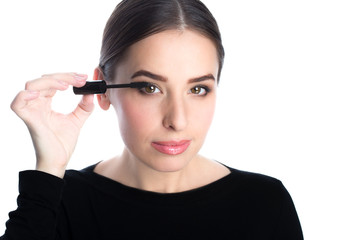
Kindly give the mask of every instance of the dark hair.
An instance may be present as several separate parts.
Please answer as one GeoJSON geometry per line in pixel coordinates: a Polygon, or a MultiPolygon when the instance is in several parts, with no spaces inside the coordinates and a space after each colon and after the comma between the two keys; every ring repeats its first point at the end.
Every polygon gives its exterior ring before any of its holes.
{"type": "Polygon", "coordinates": [[[113,80],[116,66],[124,57],[127,49],[133,44],[153,34],[172,29],[180,29],[178,30],[189,29],[194,30],[207,37],[213,41],[216,47],[219,63],[218,81],[223,64],[224,52],[219,29],[215,19],[206,6],[200,0],[125,0],[118,4],[109,19],[104,30],[99,66],[104,76],[105,80],[109,81],[113,80]]]}

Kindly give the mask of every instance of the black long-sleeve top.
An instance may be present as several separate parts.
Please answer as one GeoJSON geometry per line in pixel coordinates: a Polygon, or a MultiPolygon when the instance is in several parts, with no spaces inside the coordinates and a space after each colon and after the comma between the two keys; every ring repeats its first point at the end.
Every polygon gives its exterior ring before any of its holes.
{"type": "Polygon", "coordinates": [[[19,173],[19,186],[18,209],[9,214],[10,219],[6,223],[7,228],[4,236],[0,237],[1,240],[59,239],[73,240],[84,239],[88,240],[135,239],[208,239],[293,240],[303,239],[300,223],[292,200],[282,183],[278,180],[267,176],[242,171],[230,168],[230,174],[212,183],[196,189],[178,193],[157,193],[135,189],[94,173],[94,165],[80,171],[68,170],[63,179],[38,171],[25,171],[19,173]]]}

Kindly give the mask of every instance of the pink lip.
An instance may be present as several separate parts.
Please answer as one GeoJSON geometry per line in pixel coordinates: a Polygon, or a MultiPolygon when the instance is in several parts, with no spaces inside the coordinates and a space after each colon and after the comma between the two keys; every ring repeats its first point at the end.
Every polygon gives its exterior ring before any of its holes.
{"type": "Polygon", "coordinates": [[[158,151],[165,154],[172,155],[177,155],[182,153],[186,151],[186,150],[189,146],[191,142],[190,140],[184,140],[180,141],[171,141],[153,142],[151,143],[152,147],[153,147],[158,151]]]}

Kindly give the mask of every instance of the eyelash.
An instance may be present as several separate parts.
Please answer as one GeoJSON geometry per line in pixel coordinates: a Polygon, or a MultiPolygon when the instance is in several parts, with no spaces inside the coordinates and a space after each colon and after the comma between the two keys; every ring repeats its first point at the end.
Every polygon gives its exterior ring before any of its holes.
{"type": "MultiPolygon", "coordinates": [[[[192,94],[200,96],[206,96],[209,92],[210,94],[211,90],[208,86],[202,85],[197,85],[195,86],[189,90],[189,94],[192,94]],[[202,89],[203,90],[206,92],[201,94],[192,93],[192,90],[196,89],[194,88],[199,88],[201,93],[202,89]]],[[[159,92],[162,92],[159,87],[155,84],[149,82],[147,86],[138,89],[141,94],[147,95],[151,95],[155,94],[159,92]],[[146,92],[145,88],[154,87],[154,92],[146,92]],[[157,89],[158,91],[155,90],[157,89]]]]}
{"type": "Polygon", "coordinates": [[[160,92],[161,92],[160,88],[155,84],[151,83],[147,83],[147,85],[148,86],[144,87],[138,89],[140,93],[147,95],[151,95],[157,93],[155,92],[151,92],[153,93],[146,92],[146,90],[145,89],[150,87],[154,87],[156,89],[160,92]]]}
{"type": "Polygon", "coordinates": [[[203,85],[198,85],[194,87],[189,90],[190,93],[193,94],[200,96],[206,96],[210,91],[211,93],[211,89],[207,86],[203,85]],[[196,88],[200,88],[200,91],[203,90],[206,92],[202,94],[198,94],[192,93],[192,89],[193,90],[196,88]]]}

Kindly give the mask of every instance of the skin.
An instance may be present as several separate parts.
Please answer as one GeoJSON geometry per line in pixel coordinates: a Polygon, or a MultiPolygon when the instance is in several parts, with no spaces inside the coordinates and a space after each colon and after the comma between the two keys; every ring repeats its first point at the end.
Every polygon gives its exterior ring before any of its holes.
{"type": "Polygon", "coordinates": [[[98,98],[101,107],[107,110],[111,104],[117,113],[121,135],[126,145],[122,155],[111,160],[98,165],[95,172],[130,186],[151,191],[162,192],[177,192],[192,189],[207,184],[220,178],[229,173],[228,169],[217,163],[200,156],[198,153],[204,141],[211,124],[215,110],[217,85],[218,61],[216,49],[211,40],[196,32],[188,30],[173,30],[162,32],[151,36],[131,46],[127,54],[127,58],[118,66],[114,83],[127,83],[133,81],[144,81],[154,83],[157,87],[154,93],[144,95],[144,89],[140,91],[136,89],[113,89],[98,98]],[[191,144],[185,152],[175,156],[162,153],[153,148],[150,143],[160,141],[180,141],[182,140],[190,140],[191,144]],[[139,73],[137,77],[131,78],[137,71],[146,71],[160,78],[139,73]]]}
{"type": "MultiPolygon", "coordinates": [[[[97,165],[94,172],[129,186],[145,190],[165,193],[186,191],[208,184],[229,174],[229,170],[221,164],[203,157],[198,154],[211,124],[216,105],[216,78],[218,70],[218,61],[215,46],[209,39],[196,32],[188,30],[169,30],[148,37],[131,46],[124,61],[119,64],[115,76],[114,83],[128,83],[132,81],[145,81],[156,85],[152,92],[147,89],[112,89],[97,97],[100,106],[106,111],[111,105],[117,113],[120,131],[125,147],[122,154],[97,165]],[[190,144],[186,151],[177,155],[170,155],[159,152],[152,146],[152,142],[165,141],[179,141],[189,140],[190,144]],[[145,74],[140,70],[161,76],[161,80],[145,74]],[[137,76],[133,77],[137,71],[137,76]]],[[[36,169],[62,178],[75,147],[82,126],[91,113],[94,107],[92,95],[85,95],[73,112],[67,115],[55,112],[51,108],[51,102],[56,92],[65,90],[70,86],[82,87],[87,79],[87,75],[72,73],[45,74],[40,78],[27,82],[24,90],[17,95],[11,105],[12,110],[25,122],[31,135],[36,153],[36,169]]],[[[94,79],[103,79],[101,72],[95,68],[94,79]]]]}
{"type": "Polygon", "coordinates": [[[68,114],[63,114],[55,112],[51,109],[51,102],[53,97],[58,90],[63,91],[67,89],[70,85],[81,87],[86,83],[87,75],[72,73],[56,73],[44,75],[40,78],[27,82],[23,91],[19,92],[11,104],[11,109],[24,121],[28,128],[31,135],[36,155],[36,169],[62,178],[67,165],[75,147],[80,130],[86,120],[94,109],[93,96],[89,95],[83,97],[81,101],[72,113],[68,114]]]}

